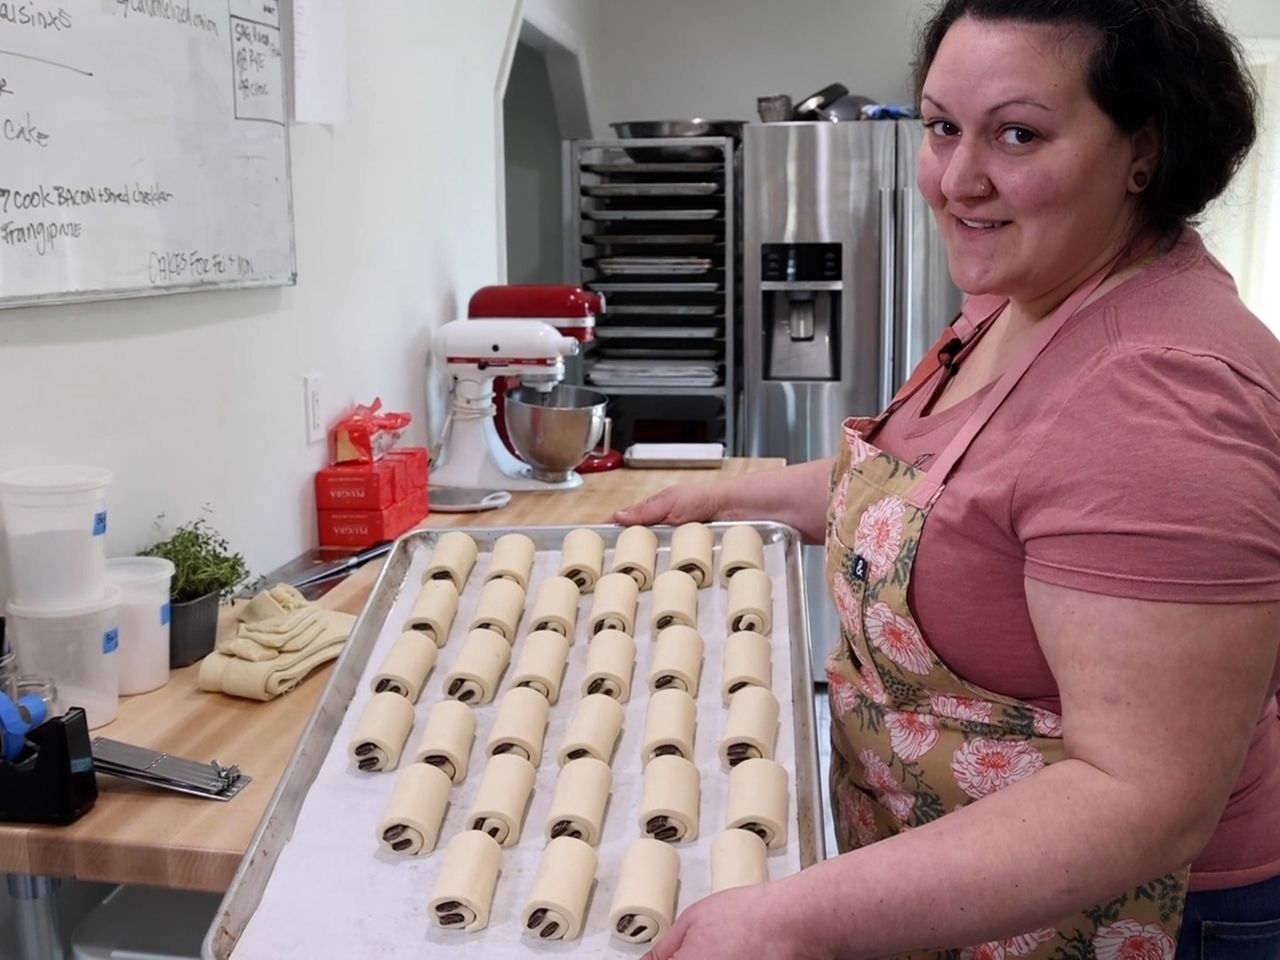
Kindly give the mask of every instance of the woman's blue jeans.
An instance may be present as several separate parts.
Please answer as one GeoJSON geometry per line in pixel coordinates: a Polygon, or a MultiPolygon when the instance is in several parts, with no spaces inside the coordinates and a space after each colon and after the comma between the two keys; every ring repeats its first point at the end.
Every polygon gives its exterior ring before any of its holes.
{"type": "Polygon", "coordinates": [[[1280,960],[1280,876],[1248,886],[1192,893],[1188,896],[1175,960],[1280,960]]]}

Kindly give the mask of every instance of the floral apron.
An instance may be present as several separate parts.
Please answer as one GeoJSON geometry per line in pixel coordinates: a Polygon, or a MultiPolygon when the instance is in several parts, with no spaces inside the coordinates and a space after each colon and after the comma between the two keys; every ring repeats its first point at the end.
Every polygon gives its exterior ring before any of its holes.
{"type": "MultiPolygon", "coordinates": [[[[869,443],[882,421],[933,377],[943,363],[935,347],[880,418],[850,418],[843,423],[834,470],[826,539],[826,575],[841,623],[841,640],[826,663],[832,719],[832,809],[841,853],[930,821],[1029,776],[1065,756],[1060,716],[975,686],[953,674],[926,643],[907,604],[908,584],[922,528],[954,465],[1053,336],[1109,274],[1113,260],[1041,323],[1025,352],[986,394],[950,444],[924,471],[896,459],[869,443]]],[[[1051,960],[1173,960],[1189,871],[1185,869],[1120,894],[1044,929],[962,949],[930,950],[904,955],[915,960],[979,960],[1022,957],[1051,960]]],[[[971,344],[999,312],[999,308],[977,324],[962,314],[939,341],[939,347],[971,344]]]]}

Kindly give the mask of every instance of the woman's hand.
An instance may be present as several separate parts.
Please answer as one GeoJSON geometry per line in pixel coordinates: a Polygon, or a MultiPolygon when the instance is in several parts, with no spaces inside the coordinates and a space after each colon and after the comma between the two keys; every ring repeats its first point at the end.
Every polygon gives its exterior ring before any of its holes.
{"type": "Polygon", "coordinates": [[[726,890],[697,902],[683,912],[669,931],[660,938],[643,960],[739,960],[766,955],[772,960],[826,960],[805,947],[801,941],[804,928],[803,918],[781,896],[778,882],[726,890]]]}
{"type": "Polygon", "coordinates": [[[677,525],[690,522],[704,522],[723,518],[719,516],[723,505],[715,483],[670,486],[656,494],[616,512],[613,517],[614,522],[624,525],[640,525],[649,526],[661,524],[677,525]]]}
{"type": "Polygon", "coordinates": [[[673,486],[615,513],[612,520],[622,525],[653,525],[711,521],[774,520],[797,527],[805,543],[821,543],[824,537],[828,489],[833,461],[829,458],[787,467],[751,472],[705,482],[673,486]]]}

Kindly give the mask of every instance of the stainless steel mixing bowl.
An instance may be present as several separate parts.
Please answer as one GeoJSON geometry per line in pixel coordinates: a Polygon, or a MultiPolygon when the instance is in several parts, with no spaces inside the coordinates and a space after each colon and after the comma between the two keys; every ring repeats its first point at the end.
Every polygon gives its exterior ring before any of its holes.
{"type": "MultiPolygon", "coordinates": [[[[697,118],[687,120],[630,121],[610,123],[618,137],[625,139],[639,138],[724,137],[741,138],[745,120],[711,120],[697,118]]],[[[667,145],[663,146],[632,146],[624,148],[629,157],[638,162],[716,162],[724,159],[720,147],[701,146],[667,145]]]]}
{"type": "Polygon", "coordinates": [[[609,448],[611,425],[605,414],[607,397],[599,392],[581,387],[558,384],[546,393],[530,387],[518,387],[508,392],[505,398],[505,419],[508,435],[517,454],[531,466],[534,478],[548,482],[561,482],[569,478],[574,468],[591,452],[602,454],[609,448]]]}

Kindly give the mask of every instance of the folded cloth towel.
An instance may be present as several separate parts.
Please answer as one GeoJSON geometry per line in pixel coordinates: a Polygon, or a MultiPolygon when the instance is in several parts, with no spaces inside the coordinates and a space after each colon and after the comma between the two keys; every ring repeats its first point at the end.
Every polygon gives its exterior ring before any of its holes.
{"type": "Polygon", "coordinates": [[[215,648],[218,652],[252,661],[273,660],[281,651],[290,652],[302,649],[315,640],[322,629],[319,619],[320,609],[312,604],[303,609],[285,613],[275,618],[240,624],[234,637],[216,640],[215,648]]]}
{"type": "Polygon", "coordinates": [[[305,649],[319,637],[323,629],[319,618],[320,608],[308,601],[291,585],[280,583],[257,594],[238,614],[240,623],[235,636],[220,638],[214,647],[218,653],[254,662],[273,660],[282,652],[293,652],[305,649]]]}
{"type": "Polygon", "coordinates": [[[275,650],[291,652],[305,646],[314,639],[320,607],[310,605],[305,609],[294,611],[269,620],[240,624],[236,636],[275,650]]]}
{"type": "Polygon", "coordinates": [[[276,619],[293,611],[305,609],[311,606],[310,602],[294,587],[286,583],[278,583],[272,587],[262,590],[239,612],[238,619],[243,623],[255,623],[259,621],[276,619]]]}
{"type": "Polygon", "coordinates": [[[227,638],[218,638],[215,642],[215,651],[222,655],[254,662],[273,660],[280,655],[278,650],[263,646],[253,641],[234,636],[227,638]]]}
{"type": "Polygon", "coordinates": [[[215,652],[205,657],[201,664],[197,679],[198,689],[263,701],[270,700],[292,689],[316,668],[338,656],[356,618],[349,614],[316,609],[320,630],[318,634],[305,648],[279,654],[270,660],[256,661],[215,652]]]}

